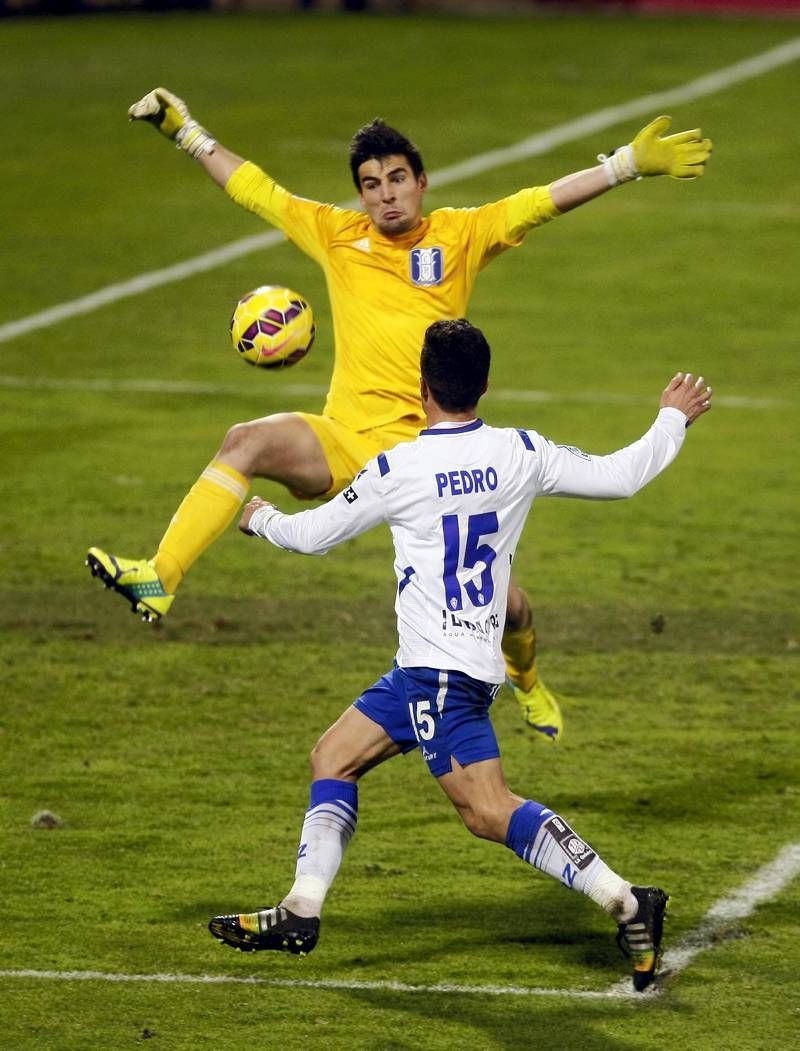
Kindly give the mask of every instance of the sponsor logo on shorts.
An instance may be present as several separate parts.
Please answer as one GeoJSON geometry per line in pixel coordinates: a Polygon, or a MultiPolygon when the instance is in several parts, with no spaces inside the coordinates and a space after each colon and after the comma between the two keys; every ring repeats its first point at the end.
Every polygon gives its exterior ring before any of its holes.
{"type": "Polygon", "coordinates": [[[546,822],[544,827],[558,843],[573,865],[579,870],[583,870],[595,859],[596,855],[592,848],[584,841],[559,817],[554,816],[546,822]]]}

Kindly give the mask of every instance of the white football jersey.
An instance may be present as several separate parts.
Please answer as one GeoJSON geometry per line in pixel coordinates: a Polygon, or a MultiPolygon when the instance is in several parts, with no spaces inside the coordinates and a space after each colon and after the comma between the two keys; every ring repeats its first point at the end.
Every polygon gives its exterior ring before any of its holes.
{"type": "Polygon", "coordinates": [[[613,500],[633,495],[672,462],[684,440],[686,416],[677,409],[663,408],[646,434],[631,445],[607,456],[591,456],[573,447],[557,445],[533,431],[490,427],[479,419],[466,423],[443,423],[422,431],[415,441],[399,445],[370,461],[350,486],[327,504],[289,516],[269,506],[252,515],[249,529],[277,546],[301,553],[320,554],[382,522],[388,522],[394,539],[399,649],[396,658],[398,666],[459,670],[488,683],[503,682],[504,668],[501,645],[512,559],[533,499],[542,494],[613,500]]]}

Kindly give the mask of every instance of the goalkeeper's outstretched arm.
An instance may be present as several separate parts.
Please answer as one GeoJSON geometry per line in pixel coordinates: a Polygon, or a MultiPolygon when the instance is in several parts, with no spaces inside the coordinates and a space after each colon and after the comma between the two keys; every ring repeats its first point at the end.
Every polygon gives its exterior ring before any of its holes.
{"type": "Polygon", "coordinates": [[[671,135],[664,134],[670,127],[671,117],[661,115],[643,128],[630,143],[615,150],[610,155],[598,157],[601,163],[593,167],[564,177],[551,184],[549,188],[556,207],[562,212],[568,211],[598,196],[621,183],[650,176],[665,175],[685,181],[701,177],[712,150],[711,140],[703,137],[700,128],[671,135]]]}
{"type": "Polygon", "coordinates": [[[224,188],[231,175],[244,163],[243,159],[217,142],[190,114],[185,102],[166,89],[156,88],[130,107],[128,111],[129,120],[144,120],[150,123],[166,137],[175,142],[178,147],[196,159],[218,185],[224,188]]]}

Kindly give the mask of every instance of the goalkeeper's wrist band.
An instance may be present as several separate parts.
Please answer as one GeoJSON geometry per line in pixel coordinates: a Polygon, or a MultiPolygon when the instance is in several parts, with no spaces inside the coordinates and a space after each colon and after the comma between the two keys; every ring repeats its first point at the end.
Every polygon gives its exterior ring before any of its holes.
{"type": "Polygon", "coordinates": [[[203,128],[195,120],[186,120],[176,135],[176,143],[179,149],[183,150],[196,159],[205,153],[212,153],[217,144],[216,140],[203,128]]]}
{"type": "Polygon", "coordinates": [[[609,157],[601,153],[597,158],[602,164],[610,186],[612,187],[641,177],[635,163],[632,145],[628,144],[617,149],[609,157]]]}
{"type": "Polygon", "coordinates": [[[268,523],[275,515],[279,513],[276,507],[271,505],[267,507],[261,507],[253,513],[248,524],[248,528],[252,534],[263,539],[268,539],[265,530],[268,523]]]}

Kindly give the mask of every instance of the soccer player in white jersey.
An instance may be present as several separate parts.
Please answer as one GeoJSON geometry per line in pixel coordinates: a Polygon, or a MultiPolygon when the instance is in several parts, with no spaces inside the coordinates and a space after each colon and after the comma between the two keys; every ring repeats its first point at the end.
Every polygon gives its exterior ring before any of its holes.
{"type": "Polygon", "coordinates": [[[681,449],[686,427],[711,406],[711,388],[690,374],[677,373],[663,392],[656,421],[638,441],[610,455],[595,457],[555,444],[530,429],[491,428],[475,415],[478,401],[487,388],[490,352],[483,334],[464,319],[436,322],[427,329],[422,353],[420,390],[428,425],[414,442],[401,444],[371,460],[352,483],[327,505],[288,516],[256,496],[245,508],[239,528],[291,551],[318,555],[384,521],[389,524],[394,541],[399,645],[393,669],[367,689],[323,736],[313,750],[310,804],[303,823],[294,884],[279,906],[211,919],[209,931],[226,944],[246,951],[270,949],[305,955],[318,941],[321,908],[357,822],[357,780],[371,768],[396,755],[417,748],[473,835],[505,844],[524,861],[594,900],[618,922],[618,943],[633,960],[633,987],[640,992],[652,982],[659,960],[667,893],[656,886],[634,886],[613,871],[563,818],[542,804],[512,793],[506,784],[488,709],[505,675],[501,643],[513,555],[532,502],[539,494],[611,499],[631,496],[667,467],[681,449]]]}
{"type": "MultiPolygon", "coordinates": [[[[357,130],[350,147],[350,171],[364,211],[304,199],[279,185],[266,171],[223,146],[192,118],[184,100],[159,87],[129,108],[130,119],[150,122],[197,162],[232,199],[279,229],[324,270],[332,307],[335,353],[330,387],[323,413],[279,413],[230,427],[214,459],[201,473],[170,520],[152,559],[128,559],[93,546],[86,556],[91,572],[123,597],[147,621],[166,616],[188,570],[234,520],[255,476],[273,479],[303,498],[334,497],[371,458],[402,441],[414,439],[424,425],[418,397],[419,348],[426,328],[436,320],[464,315],[478,272],[504,252],[521,244],[528,232],[634,178],[667,176],[685,181],[702,177],[712,146],[698,129],[667,135],[670,117],[659,117],[601,163],[560,178],[546,186],[532,186],[476,208],[437,208],[426,217],[423,204],[428,181],[420,151],[400,132],[378,119],[357,130]]],[[[524,718],[539,741],[555,742],[563,722],[557,701],[538,675],[532,608],[524,590],[512,581],[508,593],[504,646],[507,674],[524,718]]]]}

